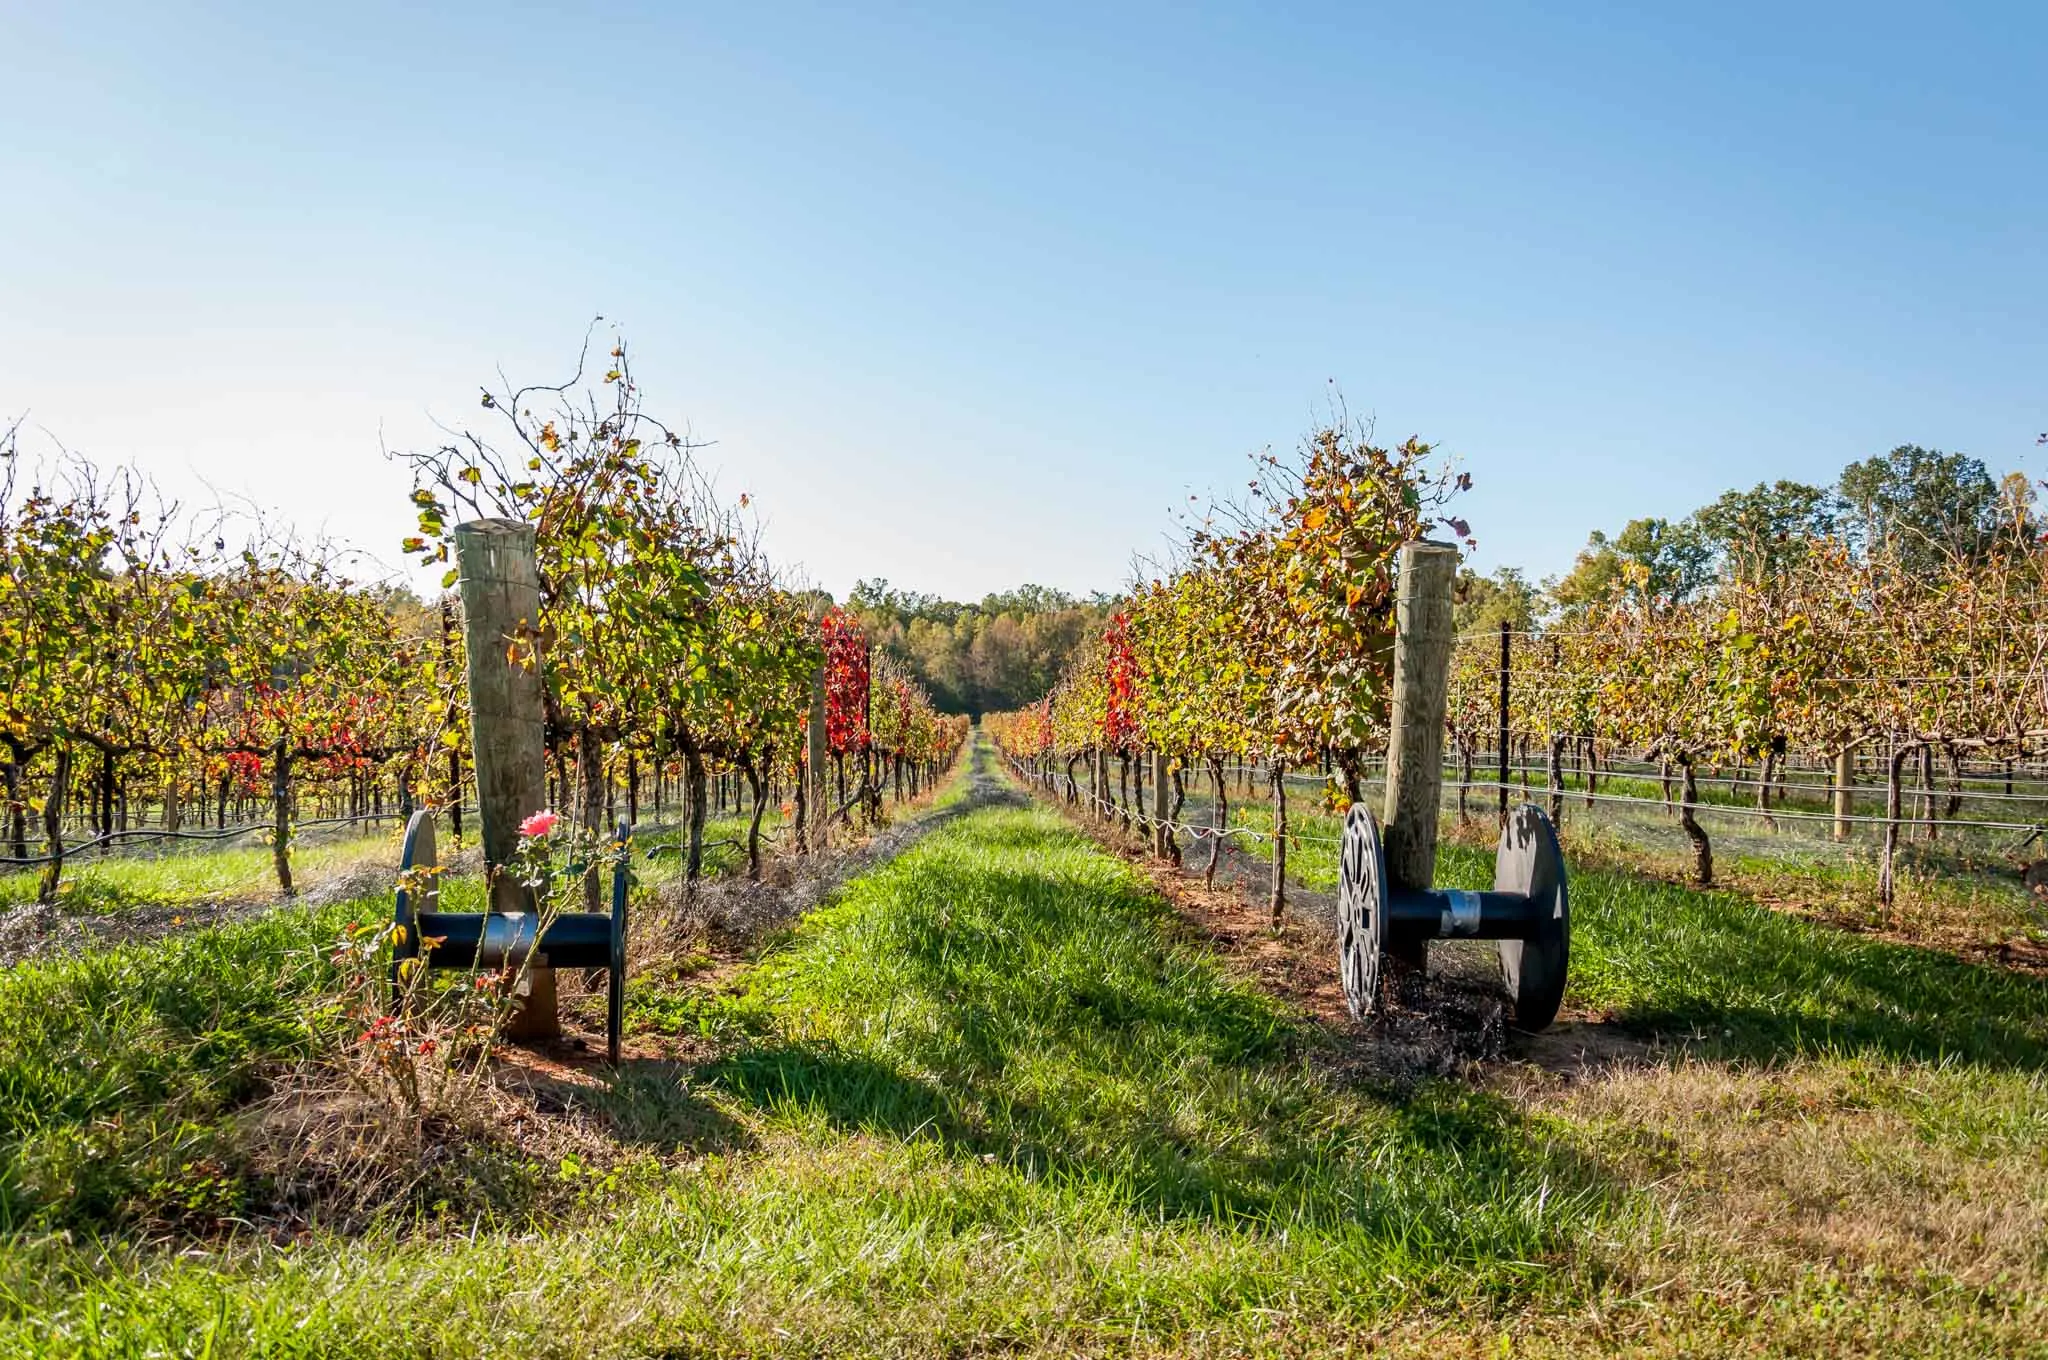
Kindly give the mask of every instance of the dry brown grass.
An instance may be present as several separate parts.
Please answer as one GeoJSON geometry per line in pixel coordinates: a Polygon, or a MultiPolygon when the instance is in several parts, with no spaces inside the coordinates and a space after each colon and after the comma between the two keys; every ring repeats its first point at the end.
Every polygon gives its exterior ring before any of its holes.
{"type": "Polygon", "coordinates": [[[1870,1080],[1851,1067],[1819,1060],[1755,1069],[1683,1058],[1611,1068],[1588,1080],[1571,1081],[1529,1066],[1501,1071],[1495,1083],[1533,1110],[1564,1117],[1585,1128],[1631,1182],[1647,1188],[1702,1260],[1730,1252],[1792,1266],[1822,1261],[1842,1273],[1905,1280],[1939,1279],[1963,1288],[2048,1297],[2048,1154],[2023,1144],[1967,1150],[1939,1145],[1916,1120],[1874,1097],[1870,1080]]]}
{"type": "Polygon", "coordinates": [[[552,1097],[515,1067],[466,1071],[442,1065],[423,1069],[419,1107],[392,1100],[337,1062],[300,1067],[242,1117],[242,1139],[254,1167],[273,1187],[272,1203],[260,1226],[274,1236],[290,1237],[315,1226],[329,1232],[355,1234],[393,1215],[469,1223],[544,1212],[561,1204],[560,1187],[540,1172],[568,1162],[601,1170],[625,1159],[593,1104],[552,1097]]]}

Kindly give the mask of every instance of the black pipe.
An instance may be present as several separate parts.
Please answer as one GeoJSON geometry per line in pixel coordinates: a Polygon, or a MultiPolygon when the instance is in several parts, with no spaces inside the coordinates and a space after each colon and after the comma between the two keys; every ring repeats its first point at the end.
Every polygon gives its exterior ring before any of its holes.
{"type": "Polygon", "coordinates": [[[1396,888],[1388,901],[1388,924],[1391,934],[1409,938],[1437,939],[1458,938],[1493,939],[1529,939],[1537,917],[1529,895],[1510,892],[1396,888]]]}

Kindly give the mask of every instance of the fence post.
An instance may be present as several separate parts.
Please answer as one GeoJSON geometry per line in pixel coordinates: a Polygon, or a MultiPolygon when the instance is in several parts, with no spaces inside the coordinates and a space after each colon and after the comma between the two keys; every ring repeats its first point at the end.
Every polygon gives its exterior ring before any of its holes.
{"type": "Polygon", "coordinates": [[[1151,755],[1153,842],[1154,853],[1163,858],[1167,856],[1169,839],[1172,833],[1166,825],[1169,812],[1168,785],[1168,758],[1164,753],[1156,751],[1151,755]]]}
{"type": "Polygon", "coordinates": [[[1845,842],[1850,836],[1851,824],[1849,819],[1853,814],[1853,801],[1854,765],[1853,744],[1846,744],[1836,753],[1833,798],[1833,820],[1832,839],[1845,842]]]}
{"type": "MultiPolygon", "coordinates": [[[[447,753],[449,776],[449,807],[454,845],[460,849],[463,833],[462,808],[462,773],[459,747],[451,744],[447,753]]],[[[441,604],[441,652],[443,667],[452,672],[453,642],[455,623],[453,605],[444,598],[441,604]]]]}
{"type": "Polygon", "coordinates": [[[1503,620],[1500,625],[1498,788],[1498,813],[1502,826],[1506,825],[1509,803],[1510,758],[1509,754],[1510,724],[1511,629],[1509,621],[1503,620]]]}
{"type": "MultiPolygon", "coordinates": [[[[500,871],[518,850],[520,822],[545,806],[547,797],[543,683],[539,645],[540,596],[533,525],[512,520],[484,519],[455,526],[454,537],[463,620],[475,779],[491,911],[530,914],[536,907],[530,890],[514,876],[500,871]]],[[[553,971],[538,954],[526,971],[526,992],[508,1023],[507,1036],[519,1039],[547,1038],[560,1034],[553,971]]]]}
{"type": "Polygon", "coordinates": [[[806,765],[809,847],[813,853],[822,852],[829,843],[828,824],[833,805],[826,709],[826,663],[822,658],[812,688],[810,715],[806,727],[806,765]]]}
{"type": "Polygon", "coordinates": [[[1422,889],[1432,886],[1443,775],[1442,758],[1449,664],[1454,638],[1452,589],[1459,553],[1450,545],[1418,540],[1399,549],[1394,680],[1384,810],[1386,863],[1394,886],[1422,889]]]}
{"type": "Polygon", "coordinates": [[[1272,759],[1270,774],[1273,814],[1272,858],[1269,909],[1271,925],[1277,930],[1284,922],[1288,831],[1285,778],[1287,762],[1276,752],[1272,759]]]}

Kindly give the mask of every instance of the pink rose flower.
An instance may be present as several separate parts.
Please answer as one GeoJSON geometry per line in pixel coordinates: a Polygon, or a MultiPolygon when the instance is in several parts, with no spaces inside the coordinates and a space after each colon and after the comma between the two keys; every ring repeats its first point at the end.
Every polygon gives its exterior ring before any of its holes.
{"type": "Polygon", "coordinates": [[[532,815],[523,821],[518,830],[522,837],[535,839],[545,837],[552,831],[560,819],[558,815],[551,811],[543,810],[532,815]]]}

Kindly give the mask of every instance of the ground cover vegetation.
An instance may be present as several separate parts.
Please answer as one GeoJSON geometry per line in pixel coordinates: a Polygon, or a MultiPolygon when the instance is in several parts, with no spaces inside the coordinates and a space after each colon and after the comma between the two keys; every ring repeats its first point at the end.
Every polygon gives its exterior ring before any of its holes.
{"type": "MultiPolygon", "coordinates": [[[[1363,1037],[1317,1024],[1253,985],[1184,924],[1141,874],[1056,816],[982,788],[927,837],[725,971],[676,981],[663,1024],[682,1048],[574,1091],[592,1133],[568,1155],[536,1168],[522,1211],[442,1231],[403,1215],[352,1232],[310,1224],[288,1243],[234,1233],[195,1253],[133,1236],[11,1234],[0,1256],[11,1312],[0,1342],[23,1354],[953,1354],[993,1337],[1021,1352],[1695,1354],[1743,1347],[1780,1353],[2026,1354],[2040,1351],[2047,1010],[2017,979],[1772,914],[1723,894],[1617,876],[1585,885],[1573,1008],[1604,1010],[1641,1048],[1588,1067],[1512,1061],[1439,1079],[1363,1078],[1342,1059],[1363,1037]]],[[[299,954],[281,938],[267,957],[247,931],[283,929],[281,916],[224,935],[253,972],[299,954]]],[[[86,1004],[84,975],[38,972],[44,1009],[86,1004]]],[[[280,1014],[253,989],[225,1013],[280,1014]]],[[[199,1089],[197,1067],[161,1074],[167,1089],[199,1089]]]]}

